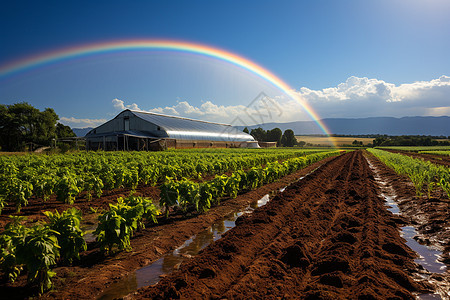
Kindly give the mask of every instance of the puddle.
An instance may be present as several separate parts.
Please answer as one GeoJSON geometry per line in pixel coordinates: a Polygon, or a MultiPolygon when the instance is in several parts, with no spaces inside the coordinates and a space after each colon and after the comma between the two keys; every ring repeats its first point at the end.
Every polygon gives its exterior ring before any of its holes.
{"type": "MultiPolygon", "coordinates": [[[[248,207],[238,212],[235,212],[216,222],[207,229],[185,241],[183,245],[149,265],[138,270],[116,283],[104,292],[98,299],[105,300],[120,298],[133,292],[142,287],[156,284],[161,278],[175,270],[177,270],[184,260],[196,255],[211,243],[221,238],[223,234],[235,226],[235,222],[237,218],[245,213],[251,213],[257,208],[266,205],[277,192],[273,192],[270,194],[266,194],[260,199],[251,203],[248,207]]],[[[318,167],[306,175],[299,178],[301,180],[308,176],[319,168],[318,167]]],[[[284,192],[287,187],[279,189],[280,193],[284,192]]]]}
{"type": "Polygon", "coordinates": [[[436,294],[422,294],[418,295],[418,298],[422,300],[429,300],[442,299],[440,295],[436,294]]]}
{"type": "Polygon", "coordinates": [[[387,209],[391,212],[396,215],[398,215],[400,214],[400,210],[399,208],[393,199],[393,197],[386,195],[382,193],[381,195],[385,200],[388,207],[387,209]]]}
{"type": "MultiPolygon", "coordinates": [[[[406,241],[406,245],[418,254],[420,257],[414,260],[416,262],[428,271],[432,273],[437,273],[437,274],[446,272],[447,266],[438,260],[442,254],[442,252],[419,243],[413,238],[418,235],[418,233],[413,226],[405,226],[400,228],[400,234],[406,241]]],[[[385,192],[380,195],[385,199],[388,210],[394,214],[398,215],[400,214],[400,210],[393,196],[387,195],[387,193],[394,194],[392,187],[390,187],[388,183],[384,181],[379,177],[376,167],[374,166],[368,161],[370,167],[374,173],[376,182],[380,185],[385,192]]],[[[416,296],[417,298],[423,300],[443,299],[439,294],[421,294],[416,296]]]]}
{"type": "Polygon", "coordinates": [[[414,227],[410,226],[401,227],[402,232],[401,233],[403,238],[406,239],[406,243],[411,249],[419,254],[421,258],[415,259],[415,262],[423,266],[424,268],[433,273],[443,273],[447,270],[446,265],[438,261],[439,258],[442,252],[421,244],[414,240],[414,236],[418,234],[414,227]]]}
{"type": "Polygon", "coordinates": [[[83,237],[86,243],[94,242],[96,240],[96,236],[92,233],[96,230],[97,226],[96,224],[92,225],[89,225],[81,226],[81,229],[84,233],[83,237]]]}
{"type": "MultiPolygon", "coordinates": [[[[235,226],[235,222],[237,218],[245,213],[250,213],[257,208],[266,205],[270,200],[270,195],[266,194],[260,199],[251,203],[247,208],[239,212],[235,212],[216,222],[207,229],[188,239],[183,245],[176,249],[171,253],[164,256],[150,265],[137,270],[113,286],[102,294],[99,299],[104,300],[122,297],[134,291],[139,288],[155,284],[166,274],[170,273],[174,270],[178,269],[182,262],[186,259],[196,255],[211,243],[221,238],[223,234],[235,226]]],[[[282,188],[279,192],[283,192],[286,188],[282,188]]]]}

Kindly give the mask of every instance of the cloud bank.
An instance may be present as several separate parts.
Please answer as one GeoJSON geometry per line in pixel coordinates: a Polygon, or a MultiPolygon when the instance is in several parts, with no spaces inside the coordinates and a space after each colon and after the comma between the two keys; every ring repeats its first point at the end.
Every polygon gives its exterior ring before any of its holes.
{"type": "MultiPolygon", "coordinates": [[[[444,75],[439,78],[428,81],[421,81],[396,85],[382,80],[351,76],[346,81],[335,86],[319,90],[315,90],[303,87],[294,92],[322,118],[356,118],[382,116],[402,117],[407,116],[450,116],[450,77],[444,75]]],[[[239,105],[222,105],[216,104],[211,101],[204,101],[198,106],[193,105],[186,101],[178,101],[175,105],[156,107],[144,110],[135,103],[127,104],[125,100],[113,99],[112,104],[116,111],[127,109],[146,111],[236,125],[250,125],[274,122],[288,122],[312,119],[297,101],[283,95],[271,98],[261,94],[253,101],[239,105]]],[[[95,127],[105,122],[107,119],[82,119],[62,117],[61,122],[72,127],[95,127]]]]}
{"type": "Polygon", "coordinates": [[[65,125],[69,126],[72,128],[81,128],[92,127],[96,127],[106,122],[108,120],[104,119],[86,119],[88,118],[83,119],[79,119],[72,117],[69,118],[65,117],[60,117],[60,122],[65,125]]]}
{"type": "MultiPolygon", "coordinates": [[[[310,105],[321,118],[353,118],[383,116],[403,117],[408,116],[437,116],[450,115],[450,77],[444,75],[439,78],[428,81],[421,81],[397,85],[377,79],[371,79],[364,77],[351,76],[344,82],[336,86],[318,90],[314,90],[304,87],[294,92],[305,102],[310,105]]],[[[148,109],[147,111],[164,114],[194,118],[210,121],[242,125],[250,125],[267,122],[287,122],[311,119],[302,106],[296,101],[284,95],[273,98],[258,99],[245,105],[219,105],[209,101],[204,102],[199,106],[192,105],[187,101],[179,101],[175,105],[148,109]]],[[[123,100],[113,99],[113,106],[117,109],[122,110],[127,108],[141,110],[135,102],[127,106],[123,100]]]]}
{"type": "Polygon", "coordinates": [[[357,77],[353,76],[337,86],[328,88],[321,90],[312,90],[305,87],[299,89],[296,93],[307,102],[323,117],[351,117],[392,116],[396,117],[409,116],[435,116],[450,115],[450,77],[444,75],[439,78],[428,81],[422,81],[397,85],[386,82],[382,80],[357,77]]]}

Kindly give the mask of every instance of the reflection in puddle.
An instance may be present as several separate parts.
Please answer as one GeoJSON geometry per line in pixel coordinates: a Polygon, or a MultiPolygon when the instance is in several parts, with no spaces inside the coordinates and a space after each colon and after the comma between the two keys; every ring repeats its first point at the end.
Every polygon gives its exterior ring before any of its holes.
{"type": "MultiPolygon", "coordinates": [[[[421,244],[417,242],[414,238],[418,233],[413,226],[405,226],[400,228],[402,237],[406,240],[406,245],[414,251],[420,256],[420,257],[414,261],[430,272],[435,273],[443,273],[447,271],[447,266],[438,260],[442,253],[442,252],[421,244]]],[[[385,200],[387,205],[387,209],[394,214],[399,215],[401,214],[398,206],[393,197],[382,193],[381,195],[385,200]]],[[[386,182],[381,179],[376,168],[368,161],[370,167],[375,175],[374,177],[379,186],[383,187],[393,193],[392,187],[386,182]]],[[[417,295],[418,299],[424,300],[443,299],[440,294],[442,294],[437,290],[438,294],[421,294],[417,295]]],[[[444,295],[447,295],[444,290],[444,295]]]]}
{"type": "Polygon", "coordinates": [[[402,237],[406,239],[406,243],[411,249],[419,254],[421,258],[415,259],[415,262],[423,266],[424,268],[433,273],[444,273],[446,270],[446,265],[438,261],[438,259],[442,252],[431,248],[424,245],[419,244],[413,237],[417,235],[417,232],[414,227],[410,226],[405,226],[401,228],[402,232],[402,237]]]}
{"type": "MultiPolygon", "coordinates": [[[[174,270],[178,269],[184,259],[197,255],[200,251],[214,241],[220,239],[223,234],[235,226],[235,222],[237,218],[245,213],[251,213],[257,208],[266,205],[270,199],[276,192],[264,195],[261,199],[253,202],[245,209],[231,214],[213,224],[207,229],[185,241],[183,245],[149,265],[138,270],[112,286],[103,293],[98,299],[104,300],[120,298],[131,293],[139,288],[155,284],[166,274],[170,273],[174,270]]],[[[316,171],[319,167],[299,179],[300,181],[316,171]]],[[[285,191],[286,187],[279,189],[280,194],[285,191]]]]}
{"type": "MultiPolygon", "coordinates": [[[[141,287],[152,285],[157,283],[163,275],[171,272],[175,269],[178,269],[184,259],[197,255],[203,249],[216,240],[220,239],[223,234],[235,226],[235,222],[237,218],[245,213],[250,213],[257,208],[266,205],[270,200],[270,195],[266,194],[260,199],[251,203],[246,209],[231,214],[213,224],[207,229],[185,241],[183,245],[149,265],[138,270],[116,284],[115,284],[98,298],[103,300],[121,297],[130,293],[141,287]]],[[[282,188],[279,192],[283,192],[286,188],[282,188]]]]}

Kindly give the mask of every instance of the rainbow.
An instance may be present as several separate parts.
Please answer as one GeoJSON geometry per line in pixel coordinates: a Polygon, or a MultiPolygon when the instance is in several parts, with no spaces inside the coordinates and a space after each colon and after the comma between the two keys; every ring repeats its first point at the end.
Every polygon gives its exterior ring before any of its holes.
{"type": "Polygon", "coordinates": [[[198,54],[217,59],[227,62],[247,70],[272,84],[290,97],[298,102],[309,115],[318,125],[323,132],[328,135],[332,143],[336,145],[329,133],[328,129],[317,114],[310,105],[297,95],[291,87],[278,77],[266,69],[243,57],[227,51],[201,44],[183,41],[163,40],[123,40],[121,41],[107,42],[83,45],[61,49],[15,61],[0,67],[0,78],[16,73],[49,64],[53,64],[61,61],[102,53],[108,53],[135,50],[163,50],[184,52],[198,54]]]}

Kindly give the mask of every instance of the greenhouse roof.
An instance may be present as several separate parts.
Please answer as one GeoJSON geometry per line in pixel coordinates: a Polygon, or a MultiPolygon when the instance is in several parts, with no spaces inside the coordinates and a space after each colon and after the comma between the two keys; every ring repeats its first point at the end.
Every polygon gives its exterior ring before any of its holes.
{"type": "Polygon", "coordinates": [[[200,140],[223,141],[252,141],[254,140],[252,136],[238,130],[230,125],[210,122],[179,117],[139,111],[134,111],[130,110],[133,114],[142,119],[159,126],[166,132],[169,138],[188,140],[200,140]]]}

